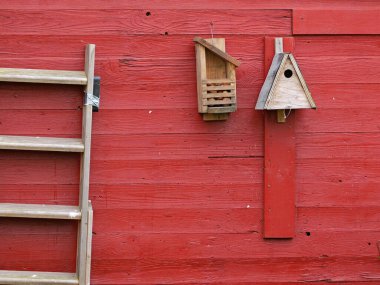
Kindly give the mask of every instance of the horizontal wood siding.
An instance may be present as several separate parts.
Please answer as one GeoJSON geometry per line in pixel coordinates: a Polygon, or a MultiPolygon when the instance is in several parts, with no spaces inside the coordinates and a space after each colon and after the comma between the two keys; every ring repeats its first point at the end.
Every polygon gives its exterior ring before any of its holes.
{"type": "MultiPolygon", "coordinates": [[[[102,77],[100,113],[94,113],[90,194],[94,209],[92,284],[175,284],[276,285],[318,284],[373,285],[380,283],[380,267],[377,243],[380,238],[380,121],[379,78],[380,40],[377,22],[372,24],[380,5],[378,1],[331,0],[209,1],[99,1],[35,1],[4,1],[0,7],[0,67],[81,70],[84,63],[84,45],[93,42],[97,47],[95,74],[102,77]],[[254,108],[264,78],[264,37],[277,35],[295,37],[294,54],[318,108],[314,110],[297,110],[295,126],[296,161],[296,234],[293,240],[263,240],[264,115],[254,108]],[[214,36],[226,38],[226,51],[242,63],[237,70],[237,93],[238,109],[227,121],[205,122],[197,112],[194,36],[210,37],[210,21],[214,24],[214,36]],[[351,19],[360,19],[359,25],[351,19]]],[[[82,88],[77,86],[0,83],[0,134],[69,137],[80,137],[82,88]]],[[[73,153],[48,153],[2,150],[0,154],[0,202],[74,205],[78,202],[80,155],[73,153]]],[[[75,268],[77,222],[0,218],[0,269],[73,272],[75,268]]]]}

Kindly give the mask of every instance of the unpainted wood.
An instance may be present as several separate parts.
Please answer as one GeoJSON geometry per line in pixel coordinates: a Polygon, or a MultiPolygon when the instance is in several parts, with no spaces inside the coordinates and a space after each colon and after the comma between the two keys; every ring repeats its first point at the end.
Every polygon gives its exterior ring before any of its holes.
{"type": "Polygon", "coordinates": [[[279,38],[275,38],[275,54],[283,53],[283,40],[280,36],[279,38]]]}
{"type": "Polygon", "coordinates": [[[227,120],[229,116],[229,113],[222,113],[218,114],[212,113],[206,113],[204,114],[203,115],[203,120],[206,121],[224,120],[227,120]]]}
{"type": "Polygon", "coordinates": [[[279,69],[270,94],[266,103],[266,110],[291,109],[312,108],[309,102],[308,98],[297,73],[288,55],[281,65],[279,69]],[[287,78],[284,73],[288,70],[292,71],[292,76],[289,78],[287,78]]]}
{"type": "MultiPolygon", "coordinates": [[[[82,139],[84,146],[84,151],[81,157],[80,185],[79,202],[79,207],[82,213],[82,218],[79,224],[77,254],[77,273],[79,277],[79,284],[85,284],[86,280],[87,256],[89,250],[90,252],[92,248],[88,248],[88,211],[89,189],[90,167],[91,143],[92,121],[92,104],[87,104],[83,106],[82,127],[82,139]]],[[[85,70],[87,78],[87,83],[85,92],[89,94],[93,94],[93,86],[95,62],[95,44],[89,44],[86,46],[85,63],[85,70]]]]}
{"type": "MultiPolygon", "coordinates": [[[[203,39],[199,37],[195,37],[194,40],[196,42],[204,46],[208,50],[225,60],[231,63],[237,67],[240,65],[240,62],[228,54],[219,46],[218,47],[218,43],[210,43],[210,40],[203,39]]],[[[212,39],[215,40],[217,39],[212,39]]]]}
{"type": "Polygon", "coordinates": [[[0,149],[19,150],[45,151],[73,152],[83,152],[84,148],[83,144],[81,139],[69,138],[40,137],[16,136],[4,136],[0,135],[0,149]]]}
{"type": "Polygon", "coordinates": [[[277,122],[280,123],[285,123],[286,121],[286,116],[285,111],[284,109],[280,109],[278,110],[277,111],[277,122]]]}
{"type": "Polygon", "coordinates": [[[86,74],[82,71],[73,71],[53,70],[31,69],[0,68],[0,81],[13,82],[41,83],[62,84],[85,85],[87,84],[87,79],[86,74]]]}
{"type": "Polygon", "coordinates": [[[50,284],[59,285],[77,285],[79,284],[77,276],[75,273],[46,272],[32,271],[16,271],[0,270],[0,284],[9,285],[52,285],[50,284]]]}
{"type": "MultiPolygon", "coordinates": [[[[197,83],[201,88],[202,94],[201,92],[202,97],[198,102],[202,105],[203,111],[209,115],[203,117],[203,119],[208,121],[215,120],[224,120],[229,117],[219,115],[224,112],[232,112],[236,110],[236,87],[235,66],[218,55],[213,53],[209,49],[205,49],[205,65],[206,73],[202,81],[202,84],[197,83]],[[226,104],[233,104],[233,106],[222,107],[226,104]],[[232,100],[229,101],[222,99],[227,97],[232,100]],[[215,102],[220,98],[220,102],[215,102]],[[214,86],[216,84],[219,86],[214,86]],[[219,92],[224,91],[226,92],[219,92]]],[[[224,52],[225,50],[225,38],[213,38],[211,39],[205,39],[206,42],[216,47],[224,52]]]]}
{"type": "Polygon", "coordinates": [[[227,107],[209,107],[208,110],[209,114],[224,113],[230,113],[235,111],[237,109],[233,106],[229,106],[227,107]]]}
{"type": "Polygon", "coordinates": [[[293,55],[290,52],[289,57],[289,58],[297,75],[298,75],[298,79],[299,79],[309,103],[311,107],[311,108],[316,109],[316,105],[312,97],[305,80],[293,55]]]}
{"type": "Polygon", "coordinates": [[[86,285],[90,285],[91,277],[90,279],[91,273],[91,264],[92,250],[91,252],[92,244],[92,239],[93,219],[93,209],[91,201],[89,199],[88,214],[88,226],[87,233],[88,231],[87,240],[87,257],[86,264],[85,283],[86,285]]]}
{"type": "MultiPolygon", "coordinates": [[[[222,58],[218,55],[212,52],[206,48],[206,73],[207,79],[216,79],[225,78],[227,77],[226,70],[226,64],[227,64],[226,60],[222,58]]],[[[205,41],[209,43],[213,46],[215,46],[224,51],[225,49],[225,39],[223,38],[215,38],[211,39],[205,39],[205,41]]]]}
{"type": "Polygon", "coordinates": [[[4,203],[0,203],[0,217],[7,217],[30,218],[58,219],[81,220],[81,212],[77,206],[50,205],[40,204],[24,204],[4,203]]]}
{"type": "Polygon", "coordinates": [[[237,108],[237,98],[236,93],[237,95],[236,88],[236,69],[234,65],[230,63],[228,63],[226,64],[227,74],[227,78],[235,82],[230,85],[232,86],[231,93],[232,93],[234,97],[233,97],[235,102],[233,103],[234,111],[232,112],[235,112],[237,108]]]}
{"type": "Polygon", "coordinates": [[[207,108],[203,103],[203,97],[205,94],[204,89],[202,83],[207,80],[206,71],[206,56],[205,49],[202,45],[198,44],[195,44],[196,60],[197,85],[198,103],[198,111],[199,113],[203,113],[207,112],[207,108]]]}

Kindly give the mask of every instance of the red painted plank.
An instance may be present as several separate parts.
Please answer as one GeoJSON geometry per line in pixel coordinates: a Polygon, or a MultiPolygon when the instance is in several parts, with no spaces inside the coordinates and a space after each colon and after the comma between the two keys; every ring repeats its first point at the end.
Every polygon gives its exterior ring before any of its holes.
{"type": "Polygon", "coordinates": [[[157,160],[180,159],[197,159],[242,158],[263,157],[262,133],[258,132],[253,134],[240,134],[238,137],[236,134],[220,133],[212,134],[208,133],[200,134],[135,134],[127,135],[94,135],[92,142],[93,160],[141,160],[148,159],[157,160]]]}
{"type": "MultiPolygon", "coordinates": [[[[113,57],[124,58],[171,58],[194,59],[195,57],[193,37],[198,34],[195,33],[190,35],[172,35],[166,36],[145,34],[143,35],[71,35],[52,36],[36,35],[3,35],[0,39],[0,58],[5,59],[9,59],[23,58],[26,64],[31,63],[37,58],[53,57],[56,61],[78,59],[83,59],[84,49],[85,43],[96,43],[96,61],[109,59],[113,57]]],[[[226,48],[227,52],[237,58],[252,59],[259,58],[263,48],[263,37],[260,35],[246,35],[242,38],[240,35],[226,34],[222,34],[217,37],[223,37],[226,41],[226,48]]]]}
{"type": "Polygon", "coordinates": [[[329,109],[335,109],[335,111],[343,114],[345,109],[361,109],[380,108],[380,103],[378,99],[378,94],[380,90],[380,85],[372,83],[371,84],[347,83],[320,83],[320,84],[308,81],[308,86],[311,93],[316,94],[318,105],[318,110],[329,109]]]}
{"type": "Polygon", "coordinates": [[[376,158],[380,157],[380,133],[321,133],[304,133],[296,138],[297,148],[297,158],[300,159],[311,158],[324,159],[322,158],[329,159],[327,158],[336,159],[341,158],[345,161],[348,159],[361,160],[365,161],[369,158],[376,158]]]}
{"type": "Polygon", "coordinates": [[[92,170],[91,183],[100,183],[104,184],[121,183],[178,183],[179,185],[188,184],[201,184],[206,185],[215,183],[226,184],[261,182],[262,172],[262,158],[221,158],[219,159],[161,160],[115,161],[99,161],[92,166],[92,170]],[[257,169],[257,171],[252,171],[252,169],[257,169]]]}
{"type": "MultiPolygon", "coordinates": [[[[291,114],[284,124],[277,123],[277,113],[265,111],[264,142],[264,158],[265,162],[264,181],[264,238],[290,238],[294,237],[295,227],[295,162],[296,157],[295,148],[295,114],[291,114]]],[[[274,37],[265,37],[265,70],[268,71],[275,52],[274,47],[274,37]]],[[[294,43],[293,38],[283,38],[284,52],[292,52],[294,43]]]]}
{"type": "Polygon", "coordinates": [[[266,240],[264,243],[259,233],[247,234],[175,234],[170,233],[150,234],[143,234],[115,233],[110,234],[98,233],[93,238],[94,249],[92,257],[96,260],[149,259],[153,256],[158,256],[163,259],[200,259],[223,258],[227,259],[250,258],[259,258],[266,259],[275,252],[277,258],[284,257],[290,258],[299,257],[317,257],[326,258],[339,256],[352,257],[374,257],[377,253],[376,242],[380,233],[379,231],[369,232],[363,231],[345,232],[347,233],[331,232],[316,232],[309,236],[305,234],[299,236],[293,240],[266,240]],[[310,246],[311,243],[319,246],[310,246]]]}
{"type": "Polygon", "coordinates": [[[358,183],[345,182],[341,180],[343,182],[336,181],[327,182],[301,183],[297,184],[297,206],[302,207],[374,207],[378,206],[378,202],[380,199],[380,194],[378,190],[380,186],[380,182],[370,182],[362,181],[358,183]]]}
{"type": "MultiPolygon", "coordinates": [[[[23,203],[63,205],[78,205],[79,189],[79,180],[77,184],[30,184],[24,180],[24,184],[0,184],[2,191],[0,191],[0,203],[23,203]]],[[[92,192],[93,187],[91,187],[92,192]]]]}
{"type": "Polygon", "coordinates": [[[367,10],[359,9],[347,9],[341,10],[329,9],[317,10],[315,9],[311,10],[295,9],[293,12],[293,34],[297,35],[304,34],[330,34],[334,35],[339,34],[380,34],[380,28],[378,24],[378,20],[380,16],[380,10],[376,9],[367,10]]]}
{"type": "MultiPolygon", "coordinates": [[[[251,208],[243,207],[240,209],[228,209],[214,208],[206,209],[202,208],[182,209],[128,209],[115,208],[111,209],[99,209],[94,212],[97,221],[94,225],[94,231],[97,233],[161,233],[186,233],[190,234],[199,233],[207,233],[211,234],[222,233],[240,234],[245,233],[261,233],[263,213],[261,208],[251,208]]],[[[297,208],[296,234],[304,236],[308,231],[311,237],[316,232],[343,232],[341,233],[356,231],[378,231],[379,227],[380,211],[379,206],[373,207],[335,207],[297,208]]]]}
{"type": "Polygon", "coordinates": [[[379,108],[375,106],[364,110],[350,108],[338,110],[334,109],[325,109],[321,108],[316,111],[306,110],[297,110],[297,116],[296,133],[316,133],[320,132],[325,133],[358,133],[362,132],[367,133],[378,133],[379,129],[378,125],[374,123],[374,118],[376,118],[379,113],[379,108]]]}
{"type": "Polygon", "coordinates": [[[180,185],[176,183],[170,184],[157,183],[153,184],[122,184],[116,185],[96,184],[92,184],[90,194],[95,210],[106,209],[183,209],[235,208],[262,208],[262,195],[261,191],[262,183],[248,183],[244,184],[240,183],[228,184],[205,184],[184,184],[180,185]]]}
{"type": "Polygon", "coordinates": [[[380,37],[377,35],[359,36],[329,36],[311,35],[309,36],[301,36],[295,37],[295,48],[294,52],[299,57],[309,57],[332,56],[345,56],[349,57],[354,56],[378,56],[380,51],[380,37]]]}
{"type": "Polygon", "coordinates": [[[42,271],[75,272],[76,248],[76,236],[74,231],[72,234],[35,234],[31,235],[23,234],[22,235],[5,233],[0,235],[0,256],[6,256],[7,258],[1,259],[0,266],[2,270],[25,270],[42,271]]]}
{"type": "Polygon", "coordinates": [[[4,35],[90,35],[149,34],[164,35],[166,31],[169,35],[176,34],[210,34],[210,22],[218,23],[214,27],[214,35],[221,34],[291,34],[291,10],[189,10],[185,11],[171,10],[150,10],[149,16],[145,10],[127,10],[123,9],[111,10],[103,9],[95,10],[91,8],[85,13],[81,10],[20,10],[0,10],[0,24],[3,28],[1,32],[4,35]]]}
{"type": "Polygon", "coordinates": [[[311,183],[317,181],[321,183],[326,182],[335,182],[358,183],[375,183],[380,182],[379,172],[380,174],[380,166],[379,159],[375,158],[371,159],[357,159],[351,158],[345,159],[327,158],[317,159],[303,159],[297,161],[297,168],[300,168],[297,172],[297,181],[301,181],[307,183],[311,183]],[[318,171],[314,170],[318,169],[318,171]]]}
{"type": "Polygon", "coordinates": [[[269,0],[265,1],[257,0],[252,0],[248,1],[244,0],[210,0],[206,1],[200,0],[185,1],[181,0],[166,0],[163,6],[161,1],[141,0],[132,0],[126,1],[110,0],[106,1],[98,0],[94,0],[90,3],[85,0],[78,0],[74,3],[70,0],[62,0],[58,2],[53,0],[46,0],[42,3],[38,1],[19,0],[15,0],[4,3],[0,9],[14,9],[47,10],[56,9],[69,10],[74,9],[87,10],[96,8],[99,9],[142,9],[147,11],[151,9],[189,10],[198,9],[217,10],[220,6],[224,9],[239,9],[243,10],[250,9],[290,9],[297,8],[322,9],[326,7],[333,9],[342,8],[347,9],[347,7],[354,8],[378,8],[378,3],[375,1],[367,1],[347,0],[343,2],[339,0],[305,0],[301,2],[296,0],[269,0]]]}
{"type": "MultiPolygon", "coordinates": [[[[3,169],[0,173],[0,181],[4,184],[78,184],[79,178],[79,166],[80,162],[79,155],[69,154],[63,154],[59,159],[39,159],[35,160],[27,159],[16,159],[0,160],[0,169],[3,169]]],[[[21,151],[19,155],[23,155],[21,151]]]]}
{"type": "Polygon", "coordinates": [[[155,259],[119,260],[94,260],[93,265],[94,272],[93,277],[94,283],[109,284],[147,284],[151,283],[158,284],[173,283],[218,284],[222,282],[229,284],[235,282],[245,282],[251,284],[258,282],[272,282],[277,285],[279,280],[286,282],[292,282],[296,280],[301,283],[330,281],[339,283],[343,281],[358,281],[379,280],[378,260],[374,257],[364,257],[360,258],[350,257],[342,257],[328,258],[314,257],[312,258],[279,258],[251,259],[247,258],[227,259],[197,259],[177,260],[155,259]]]}
{"type": "Polygon", "coordinates": [[[361,55],[349,57],[339,56],[302,57],[295,56],[306,81],[314,84],[319,83],[366,83],[377,84],[379,83],[376,76],[380,71],[380,67],[375,63],[379,61],[379,56],[369,56],[361,55]]]}
{"type": "Polygon", "coordinates": [[[219,208],[211,209],[198,208],[184,209],[172,209],[168,208],[164,209],[123,209],[119,208],[107,209],[100,209],[94,212],[94,220],[98,221],[94,225],[94,232],[99,233],[195,233],[256,233],[261,231],[262,209],[248,208],[246,207],[239,209],[223,209],[219,208]]]}

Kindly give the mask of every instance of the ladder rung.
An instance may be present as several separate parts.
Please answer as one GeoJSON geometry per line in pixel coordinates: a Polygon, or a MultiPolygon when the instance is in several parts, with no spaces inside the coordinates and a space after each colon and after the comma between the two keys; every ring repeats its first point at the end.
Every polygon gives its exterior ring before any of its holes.
{"type": "Polygon", "coordinates": [[[78,276],[74,273],[45,272],[29,271],[12,271],[0,270],[0,284],[34,284],[38,285],[43,284],[54,284],[58,285],[75,284],[79,284],[78,276]]]}
{"type": "Polygon", "coordinates": [[[43,83],[65,84],[82,85],[87,85],[87,77],[84,71],[71,71],[53,70],[31,69],[0,68],[0,81],[13,82],[43,83]]]}
{"type": "Polygon", "coordinates": [[[81,139],[71,138],[63,138],[41,137],[17,136],[8,136],[0,135],[0,149],[23,150],[46,151],[76,152],[84,152],[84,146],[81,139]]]}
{"type": "Polygon", "coordinates": [[[60,219],[81,220],[81,212],[78,206],[73,206],[54,205],[32,204],[27,204],[5,203],[0,203],[0,217],[6,217],[29,218],[35,218],[56,219],[60,219]]]}

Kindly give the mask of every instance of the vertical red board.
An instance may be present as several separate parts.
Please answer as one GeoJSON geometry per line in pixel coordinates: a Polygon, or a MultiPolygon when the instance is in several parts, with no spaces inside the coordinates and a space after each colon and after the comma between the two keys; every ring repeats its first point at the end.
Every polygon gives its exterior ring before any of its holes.
{"type": "MultiPolygon", "coordinates": [[[[264,157],[265,161],[264,188],[264,238],[292,238],[295,234],[295,161],[296,157],[295,148],[295,112],[290,113],[285,123],[277,123],[277,115],[276,111],[265,111],[264,128],[264,146],[265,150],[264,157]]],[[[265,37],[265,73],[267,73],[270,67],[275,51],[274,43],[275,37],[265,37]]],[[[284,52],[292,52],[294,48],[294,38],[287,37],[283,39],[283,46],[284,52]]]]}

